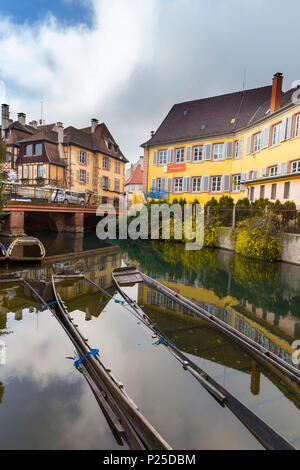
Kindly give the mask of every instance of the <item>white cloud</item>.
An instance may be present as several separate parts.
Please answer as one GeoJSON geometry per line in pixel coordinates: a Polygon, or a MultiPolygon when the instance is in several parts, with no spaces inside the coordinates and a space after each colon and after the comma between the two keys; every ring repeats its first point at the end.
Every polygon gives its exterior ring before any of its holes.
{"type": "Polygon", "coordinates": [[[0,19],[0,79],[6,83],[6,99],[12,106],[14,112],[27,112],[29,119],[38,119],[40,111],[40,101],[44,100],[46,122],[61,121],[66,125],[86,126],[93,116],[105,121],[127,157],[133,161],[141,151],[138,146],[150,136],[150,131],[155,130],[174,103],[239,90],[242,86],[244,65],[247,71],[246,84],[248,88],[270,84],[274,73],[283,72],[285,76],[285,87],[289,88],[293,80],[300,79],[297,59],[297,36],[300,0],[285,0],[285,12],[293,12],[285,22],[282,11],[282,0],[81,0],[92,8],[94,25],[91,30],[85,25],[68,26],[51,16],[36,25],[15,25],[11,19],[0,19]]]}

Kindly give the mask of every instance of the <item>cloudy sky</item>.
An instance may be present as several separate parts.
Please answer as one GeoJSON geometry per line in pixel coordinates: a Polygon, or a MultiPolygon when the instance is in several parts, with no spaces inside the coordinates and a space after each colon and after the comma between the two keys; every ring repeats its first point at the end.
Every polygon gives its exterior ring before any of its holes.
{"type": "Polygon", "coordinates": [[[0,98],[11,105],[12,117],[16,118],[16,112],[25,112],[29,120],[40,118],[40,101],[44,102],[44,117],[47,123],[61,121],[66,125],[87,126],[93,116],[106,123],[128,159],[134,161],[142,151],[138,146],[150,137],[150,131],[156,129],[174,103],[235,91],[242,88],[244,70],[246,70],[246,87],[251,88],[270,84],[274,73],[281,72],[285,75],[284,88],[289,89],[293,81],[300,79],[299,56],[299,31],[300,0],[190,0],[50,0],[0,0],[0,98]]]}

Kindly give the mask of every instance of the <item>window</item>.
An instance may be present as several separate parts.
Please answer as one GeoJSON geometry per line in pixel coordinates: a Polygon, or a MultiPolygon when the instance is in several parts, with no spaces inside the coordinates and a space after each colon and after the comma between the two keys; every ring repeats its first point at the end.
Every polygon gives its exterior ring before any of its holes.
{"type": "Polygon", "coordinates": [[[80,183],[85,183],[86,181],[86,171],[81,169],[80,170],[80,176],[79,174],[80,178],[79,179],[80,183]]]}
{"type": "Polygon", "coordinates": [[[194,177],[192,180],[192,192],[200,192],[201,184],[201,177],[194,177]]]}
{"type": "Polygon", "coordinates": [[[276,176],[278,171],[278,169],[277,164],[276,166],[270,167],[269,172],[269,176],[276,176]]]}
{"type": "Polygon", "coordinates": [[[242,141],[239,140],[235,141],[235,148],[234,155],[236,159],[240,157],[241,142],[242,141]]]}
{"type": "Polygon", "coordinates": [[[161,165],[165,165],[167,162],[167,150],[162,150],[160,151],[159,152],[159,164],[161,165]]]}
{"type": "Polygon", "coordinates": [[[250,200],[253,201],[254,201],[254,197],[255,189],[253,186],[250,188],[250,200]]]}
{"type": "Polygon", "coordinates": [[[217,177],[212,177],[212,192],[220,192],[221,190],[221,176],[215,176],[217,177]]]}
{"type": "Polygon", "coordinates": [[[261,185],[260,188],[260,198],[263,199],[265,198],[265,185],[261,185]]]}
{"type": "Polygon", "coordinates": [[[23,168],[23,179],[27,179],[28,178],[29,170],[27,165],[24,165],[23,168]]]}
{"type": "Polygon", "coordinates": [[[175,178],[174,187],[174,191],[175,193],[182,192],[183,190],[183,178],[175,178]]]}
{"type": "Polygon", "coordinates": [[[214,144],[213,151],[213,158],[214,160],[218,160],[223,159],[224,155],[224,144],[222,143],[220,144],[214,144]]]}
{"type": "Polygon", "coordinates": [[[296,137],[300,136],[300,115],[299,113],[296,117],[295,132],[295,137],[296,137]]]}
{"type": "Polygon", "coordinates": [[[159,192],[161,189],[161,178],[157,178],[156,183],[156,188],[159,192]]]}
{"type": "Polygon", "coordinates": [[[118,161],[116,161],[115,168],[115,172],[118,174],[120,174],[120,162],[118,161]]]}
{"type": "Polygon", "coordinates": [[[80,151],[79,156],[79,163],[81,164],[85,164],[87,163],[86,152],[82,151],[80,151]]]}
{"type": "Polygon", "coordinates": [[[233,180],[232,191],[240,191],[241,189],[241,174],[237,175],[234,175],[232,179],[233,180]]]}
{"type": "Polygon", "coordinates": [[[176,163],[180,163],[184,162],[184,148],[180,148],[182,149],[176,149],[176,163]]]}
{"type": "Polygon", "coordinates": [[[32,144],[28,144],[30,145],[26,145],[25,154],[28,155],[32,155],[33,153],[33,148],[32,144]]]}
{"type": "Polygon", "coordinates": [[[284,187],[284,199],[289,199],[290,189],[290,182],[285,182],[284,187]]]}
{"type": "Polygon", "coordinates": [[[296,173],[296,172],[300,172],[300,160],[292,162],[291,172],[296,173]]]}
{"type": "Polygon", "coordinates": [[[42,143],[39,143],[35,145],[35,152],[33,152],[37,155],[41,155],[42,153],[42,143]]]}
{"type": "Polygon", "coordinates": [[[273,132],[272,145],[275,145],[280,143],[280,134],[281,124],[278,124],[273,127],[273,132]]]}
{"type": "Polygon", "coordinates": [[[10,152],[6,152],[4,160],[6,162],[10,162],[11,160],[11,153],[10,152]]]}
{"type": "Polygon", "coordinates": [[[203,159],[203,146],[198,146],[194,148],[194,150],[193,161],[202,161],[203,159]]]}
{"type": "Polygon", "coordinates": [[[44,174],[44,166],[42,165],[38,165],[37,168],[37,177],[39,178],[43,178],[44,174]]]}
{"type": "Polygon", "coordinates": [[[272,184],[271,189],[271,198],[272,200],[276,199],[276,194],[277,184],[272,184]]]}
{"type": "Polygon", "coordinates": [[[109,169],[110,166],[109,159],[108,157],[103,157],[103,169],[109,169]]]}
{"type": "Polygon", "coordinates": [[[109,187],[109,181],[108,177],[102,177],[102,189],[108,189],[109,187]]]}
{"type": "Polygon", "coordinates": [[[261,148],[261,133],[259,133],[254,135],[254,146],[253,151],[256,152],[260,150],[261,148]]]}
{"type": "Polygon", "coordinates": [[[119,191],[120,187],[120,183],[118,179],[115,179],[115,191],[119,191]]]}

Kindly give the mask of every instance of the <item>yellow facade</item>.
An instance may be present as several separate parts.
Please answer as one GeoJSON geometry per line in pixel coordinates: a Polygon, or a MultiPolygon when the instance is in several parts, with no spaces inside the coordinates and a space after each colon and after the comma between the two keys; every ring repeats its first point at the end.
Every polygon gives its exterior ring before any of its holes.
{"type": "MultiPolygon", "coordinates": [[[[300,132],[295,137],[296,118],[300,113],[300,106],[295,106],[291,109],[270,114],[262,122],[232,134],[205,139],[182,142],[174,142],[164,145],[149,146],[146,151],[148,155],[148,166],[147,193],[153,186],[153,180],[165,178],[165,190],[170,191],[168,184],[168,179],[191,177],[189,191],[183,191],[175,192],[173,179],[170,200],[183,197],[189,202],[197,198],[200,203],[205,203],[213,197],[218,199],[223,195],[231,196],[236,201],[247,196],[247,190],[244,184],[235,191],[233,187],[233,176],[250,172],[249,180],[259,179],[270,174],[270,167],[286,163],[287,173],[291,173],[291,166],[292,162],[300,160],[300,132]],[[184,161],[185,169],[181,171],[168,171],[168,167],[172,166],[175,170],[176,163],[159,165],[159,151],[171,149],[175,150],[184,147],[184,161]],[[199,162],[186,162],[187,147],[192,147],[191,156],[193,161],[194,147],[212,143],[212,153],[211,160],[203,160],[199,162]],[[274,130],[274,126],[284,121],[288,117],[292,125],[291,132],[291,137],[274,145],[272,143],[274,130]],[[230,140],[233,145],[232,158],[223,158],[213,161],[213,155],[214,144],[224,143],[224,147],[230,140]],[[269,146],[258,151],[254,151],[253,145],[254,136],[270,126],[269,146]],[[230,189],[226,191],[220,190],[215,191],[212,187],[212,177],[229,175],[230,189]],[[192,177],[210,176],[209,190],[204,192],[200,190],[193,192],[192,177]],[[236,141],[243,139],[243,151],[241,157],[235,158],[236,141]],[[247,136],[252,136],[251,152],[247,154],[247,136]],[[153,153],[157,152],[157,165],[153,164],[153,153]],[[250,173],[257,171],[256,176],[250,173]]],[[[285,181],[295,181],[295,174],[287,175],[285,181]]],[[[300,171],[297,177],[298,193],[300,193],[300,171]]]]}

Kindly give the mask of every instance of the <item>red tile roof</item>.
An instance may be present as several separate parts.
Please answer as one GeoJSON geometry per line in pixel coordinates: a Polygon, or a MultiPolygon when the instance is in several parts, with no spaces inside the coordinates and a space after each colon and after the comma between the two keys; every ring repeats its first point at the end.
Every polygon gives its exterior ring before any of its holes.
{"type": "Polygon", "coordinates": [[[130,178],[126,181],[126,185],[131,184],[143,184],[143,172],[140,165],[137,165],[137,166],[134,172],[130,178]]]}

